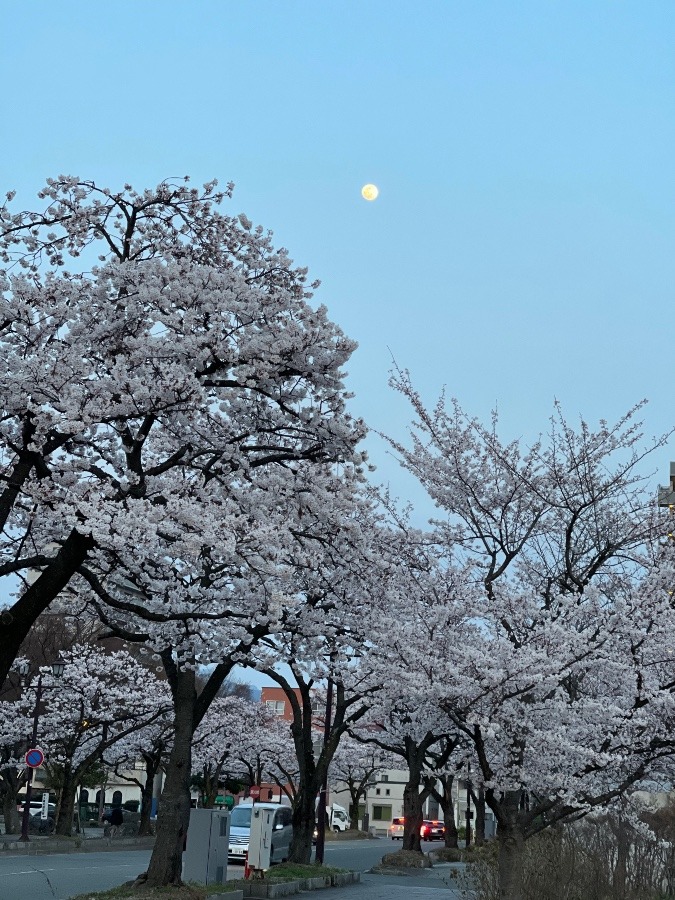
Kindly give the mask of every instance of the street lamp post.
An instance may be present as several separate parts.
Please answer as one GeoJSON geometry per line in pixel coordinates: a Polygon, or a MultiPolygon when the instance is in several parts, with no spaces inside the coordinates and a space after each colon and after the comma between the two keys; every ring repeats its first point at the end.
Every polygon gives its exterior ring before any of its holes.
{"type": "MultiPolygon", "coordinates": [[[[28,832],[29,828],[30,810],[30,805],[32,794],[32,783],[34,771],[33,767],[29,767],[27,776],[26,787],[26,792],[22,817],[22,826],[19,840],[26,843],[30,840],[28,832]]],[[[32,732],[30,743],[31,749],[36,747],[37,740],[39,709],[42,687],[42,673],[39,673],[37,681],[32,732]]]]}
{"type": "MultiPolygon", "coordinates": [[[[32,794],[32,784],[34,772],[34,768],[29,765],[26,784],[26,793],[22,817],[22,825],[19,840],[23,842],[29,842],[30,805],[32,794]]],[[[39,713],[39,709],[42,693],[42,672],[39,672],[37,681],[32,732],[29,750],[35,748],[37,743],[39,713]]],[[[53,676],[60,677],[63,673],[65,666],[61,660],[58,660],[51,665],[53,676]]]]}
{"type": "Polygon", "coordinates": [[[362,831],[368,833],[369,831],[369,820],[368,795],[369,788],[374,785],[366,783],[364,791],[364,814],[362,822],[362,831]]]}
{"type": "MultiPolygon", "coordinates": [[[[98,817],[99,824],[102,824],[105,810],[105,795],[106,791],[107,775],[104,768],[104,773],[99,792],[98,817]]],[[[102,729],[102,743],[104,746],[107,739],[107,733],[108,723],[104,721],[102,729]]]]}

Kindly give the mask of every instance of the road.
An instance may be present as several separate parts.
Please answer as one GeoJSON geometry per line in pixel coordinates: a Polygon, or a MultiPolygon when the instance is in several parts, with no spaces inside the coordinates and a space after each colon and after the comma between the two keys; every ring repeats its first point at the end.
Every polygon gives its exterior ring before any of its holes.
{"type": "MultiPolygon", "coordinates": [[[[32,856],[4,854],[0,856],[0,900],[65,900],[83,892],[108,889],[130,880],[146,868],[150,857],[150,850],[136,851],[126,849],[122,851],[94,852],[32,856]]],[[[440,889],[439,900],[453,897],[454,893],[447,890],[448,881],[442,878],[443,870],[438,870],[438,876],[430,880],[425,875],[405,877],[365,876],[364,885],[323,891],[316,895],[318,900],[330,900],[341,897],[345,900],[359,900],[363,897],[369,900],[412,900],[417,897],[429,896],[429,890],[440,889]]],[[[327,842],[325,864],[364,872],[380,861],[382,855],[398,846],[385,839],[368,841],[327,842]]],[[[243,866],[229,865],[228,879],[242,878],[243,866]]],[[[438,845],[424,844],[426,850],[438,845]]]]}
{"type": "Polygon", "coordinates": [[[126,851],[59,854],[49,854],[34,856],[3,854],[0,858],[0,900],[63,900],[88,890],[102,890],[114,887],[130,880],[147,867],[151,851],[126,851]]]}

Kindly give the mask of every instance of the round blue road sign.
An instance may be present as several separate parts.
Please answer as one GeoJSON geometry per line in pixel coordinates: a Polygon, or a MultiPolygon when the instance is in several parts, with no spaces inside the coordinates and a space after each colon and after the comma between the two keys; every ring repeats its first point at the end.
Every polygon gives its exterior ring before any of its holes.
{"type": "Polygon", "coordinates": [[[44,761],[44,754],[39,748],[28,749],[25,757],[26,765],[31,768],[36,768],[42,765],[44,761]]]}

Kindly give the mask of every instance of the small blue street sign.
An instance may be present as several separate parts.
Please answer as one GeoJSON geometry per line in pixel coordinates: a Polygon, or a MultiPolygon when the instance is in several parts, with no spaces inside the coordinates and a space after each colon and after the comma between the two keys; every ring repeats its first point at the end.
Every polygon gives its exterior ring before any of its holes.
{"type": "Polygon", "coordinates": [[[38,748],[28,749],[25,757],[26,765],[31,768],[38,768],[44,763],[44,753],[38,748]]]}

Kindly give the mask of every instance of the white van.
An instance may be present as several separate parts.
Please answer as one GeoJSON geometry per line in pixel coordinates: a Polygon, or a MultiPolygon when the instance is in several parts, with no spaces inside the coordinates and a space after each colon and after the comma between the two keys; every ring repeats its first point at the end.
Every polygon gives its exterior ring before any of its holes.
{"type": "MultiPolygon", "coordinates": [[[[31,800],[30,805],[30,815],[32,816],[41,814],[42,808],[42,802],[37,800],[31,800]]],[[[52,817],[55,816],[56,809],[56,805],[50,802],[48,805],[48,815],[52,817]]],[[[24,808],[24,801],[22,801],[17,804],[17,812],[22,815],[24,808]]]]}
{"type": "MultiPolygon", "coordinates": [[[[292,821],[292,812],[290,807],[272,803],[255,803],[256,808],[270,809],[275,811],[271,852],[271,862],[282,862],[288,859],[293,834],[292,821]]],[[[246,854],[248,852],[253,804],[249,803],[243,803],[233,808],[230,817],[230,825],[228,858],[232,861],[239,860],[243,862],[246,854]]]]}

